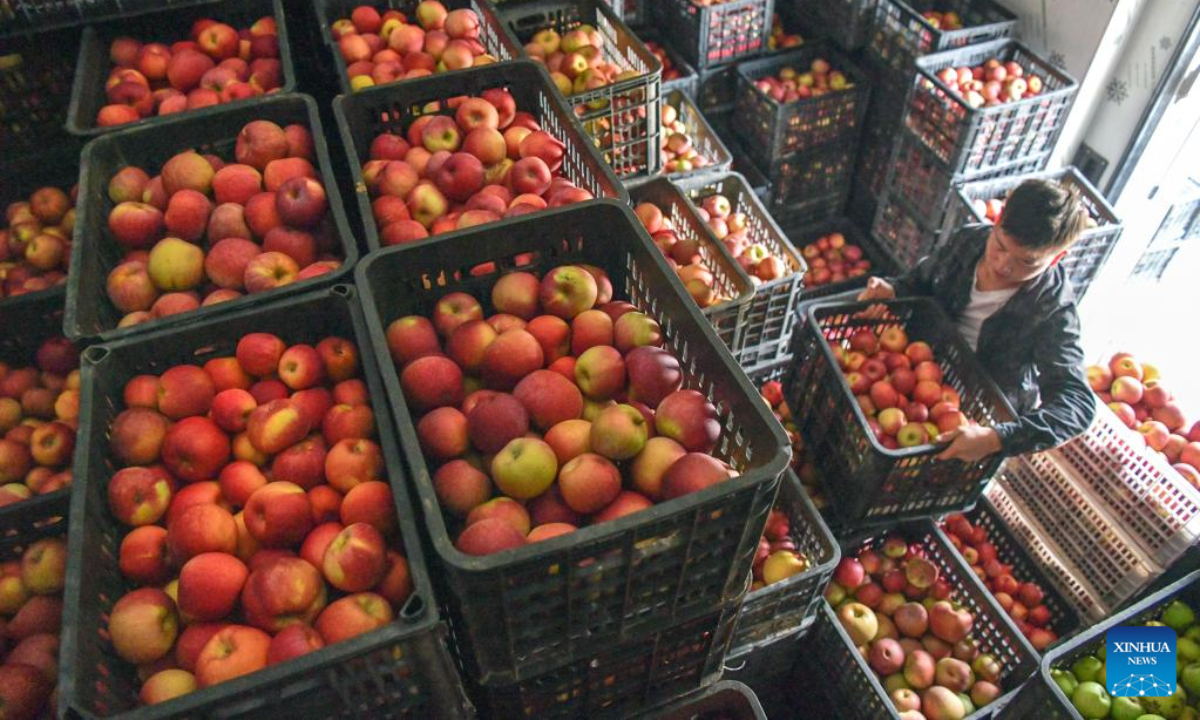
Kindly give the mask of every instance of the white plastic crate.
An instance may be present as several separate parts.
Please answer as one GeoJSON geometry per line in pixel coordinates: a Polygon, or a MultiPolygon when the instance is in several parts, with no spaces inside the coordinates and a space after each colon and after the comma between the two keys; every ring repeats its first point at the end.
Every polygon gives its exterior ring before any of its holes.
{"type": "Polygon", "coordinates": [[[1038,567],[1043,571],[1050,582],[1063,598],[1085,621],[1098,621],[1110,614],[1110,609],[1097,599],[1099,592],[1080,577],[1081,573],[1068,566],[1063,560],[1065,554],[1051,538],[1042,526],[1028,517],[1028,511],[1017,501],[1013,499],[1002,482],[994,481],[988,487],[985,494],[1005,526],[1038,567]]]}
{"type": "Polygon", "coordinates": [[[1129,535],[1162,567],[1170,567],[1200,536],[1200,492],[1173,469],[1162,455],[1147,448],[1139,434],[1124,426],[1107,407],[1099,407],[1092,426],[1086,433],[1049,453],[1103,503],[1105,508],[1129,535]]]}
{"type": "Polygon", "coordinates": [[[1096,600],[1109,609],[1117,607],[1162,572],[1162,567],[1143,551],[1121,527],[1121,523],[1110,516],[1099,501],[1084,488],[1082,480],[1074,476],[1047,452],[1034,455],[1010,458],[1005,462],[997,476],[1010,494],[1045,531],[1045,535],[1057,544],[1066,563],[1076,569],[1079,577],[1094,589],[1096,600]]]}

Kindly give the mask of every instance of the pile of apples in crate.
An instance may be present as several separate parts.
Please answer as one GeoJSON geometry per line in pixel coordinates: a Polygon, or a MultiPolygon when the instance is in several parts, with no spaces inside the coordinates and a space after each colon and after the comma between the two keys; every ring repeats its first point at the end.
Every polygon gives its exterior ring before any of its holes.
{"type": "Polygon", "coordinates": [[[815,58],[806,70],[798,70],[793,67],[783,67],[773,76],[764,77],[755,81],[754,86],[761,92],[779,103],[788,103],[849,89],[855,87],[842,71],[833,69],[830,63],[822,58],[815,58]]]}
{"type": "Polygon", "coordinates": [[[1036,96],[1044,90],[1043,79],[1031,73],[1027,74],[1025,68],[1015,61],[1003,62],[994,58],[980,65],[972,67],[945,68],[937,73],[937,77],[953,91],[960,95],[971,108],[989,107],[1036,96]]]}
{"type": "MultiPolygon", "coordinates": [[[[1193,720],[1200,715],[1194,708],[1200,696],[1200,625],[1191,606],[1177,599],[1159,608],[1155,615],[1156,619],[1141,624],[1145,626],[1166,626],[1176,633],[1177,671],[1178,684],[1171,695],[1153,694],[1157,690],[1150,685],[1145,694],[1135,697],[1111,697],[1106,688],[1106,644],[1102,638],[1091,654],[1078,657],[1068,668],[1065,664],[1051,668],[1051,678],[1082,717],[1091,720],[1158,720],[1169,718],[1173,720],[1193,720]]],[[[1152,668],[1147,668],[1147,675],[1153,675],[1152,668]]]]}
{"type": "Polygon", "coordinates": [[[1163,455],[1177,472],[1194,487],[1200,488],[1200,421],[1189,424],[1187,415],[1179,402],[1165,386],[1156,367],[1148,363],[1141,362],[1130,353],[1120,352],[1112,356],[1107,365],[1098,364],[1087,367],[1087,377],[1089,384],[1123,424],[1141,434],[1148,448],[1163,455]]]}
{"type": "Polygon", "coordinates": [[[188,150],[168,159],[156,177],[135,166],[124,166],[108,183],[108,198],[115,204],[108,216],[108,230],[126,255],[110,272],[106,284],[108,298],[124,315],[118,326],[123,327],[276,288],[334,270],[339,266],[340,240],[332,220],[325,189],[314,165],[313,139],[307,128],[297,124],[282,127],[264,119],[244,125],[237,137],[234,162],[188,150]]]}
{"type": "Polygon", "coordinates": [[[818,509],[823,509],[825,502],[818,485],[818,478],[815,467],[807,455],[805,443],[793,419],[792,413],[783,396],[782,383],[776,379],[763,384],[760,389],[760,395],[771,409],[773,414],[784,430],[792,450],[791,467],[796,473],[810,498],[818,509]]]}
{"type": "Polygon", "coordinates": [[[646,47],[656,58],[662,66],[661,81],[665,83],[685,77],[683,70],[675,65],[663,45],[653,40],[645,40],[644,43],[646,47]]]}
{"type": "Polygon", "coordinates": [[[928,344],[922,341],[910,342],[904,329],[893,324],[877,335],[871,328],[862,328],[845,340],[831,343],[831,349],[877,441],[887,449],[907,448],[930,443],[942,433],[950,432],[971,422],[960,410],[960,395],[952,386],[943,383],[943,372],[928,344]]]}
{"type": "Polygon", "coordinates": [[[15,559],[0,564],[0,715],[17,720],[28,718],[51,717],[58,674],[59,637],[62,623],[62,594],[65,583],[67,552],[65,538],[52,537],[34,541],[15,559]]]}
{"type": "Polygon", "coordinates": [[[377,85],[496,62],[496,58],[488,54],[480,41],[481,22],[477,13],[470,9],[449,10],[437,0],[425,0],[417,5],[411,19],[399,10],[389,9],[381,13],[371,6],[361,5],[354,8],[349,17],[336,20],[331,24],[331,31],[344,61],[351,88],[357,90],[377,85]]]}
{"type": "Polygon", "coordinates": [[[918,543],[909,544],[900,534],[888,535],[878,552],[868,547],[840,562],[824,597],[834,608],[840,624],[881,681],[895,710],[904,718],[959,720],[990,704],[1003,693],[999,684],[1003,668],[997,657],[982,650],[979,640],[973,634],[976,616],[956,602],[954,587],[941,575],[937,565],[925,557],[925,549],[918,543]]]}
{"type": "Polygon", "coordinates": [[[362,167],[364,182],[373,199],[372,208],[383,245],[403,244],[446,232],[592,199],[593,194],[578,187],[561,174],[566,145],[546,130],[527,112],[518,110],[515,99],[506,88],[486,90],[481,96],[461,99],[451,115],[427,114],[416,119],[403,136],[388,131],[373,138],[368,160],[362,167]]]}
{"type": "Polygon", "coordinates": [[[694,143],[694,140],[678,109],[664,100],[661,109],[662,132],[660,138],[663,166],[660,172],[666,174],[688,172],[709,166],[714,159],[702,155],[694,143]]]}
{"type": "Polygon", "coordinates": [[[66,338],[58,337],[45,341],[36,352],[34,367],[12,367],[0,361],[0,463],[0,507],[68,487],[72,481],[72,465],[79,411],[79,352],[66,338]]]}
{"type": "Polygon", "coordinates": [[[133,589],[115,601],[106,631],[118,657],[143,669],[142,703],[152,704],[228,680],[388,625],[413,591],[407,561],[398,542],[398,524],[381,448],[372,439],[377,429],[354,343],[332,336],[315,344],[288,344],[271,333],[250,333],[237,341],[235,355],[132,378],[123,389],[124,410],[115,417],[107,435],[119,469],[107,483],[107,498],[113,518],[127,530],[120,544],[119,569],[133,589]]]}
{"type": "Polygon", "coordinates": [[[667,260],[668,265],[674,270],[697,305],[702,308],[711,307],[730,299],[719,295],[714,285],[714,274],[703,258],[700,241],[692,238],[679,238],[672,219],[665,216],[661,208],[652,203],[644,202],[637,205],[635,213],[667,260]]]}
{"type": "Polygon", "coordinates": [[[263,95],[281,88],[284,80],[275,18],[268,16],[258,20],[248,28],[238,29],[209,18],[197,20],[192,26],[189,38],[169,45],[157,42],[144,43],[131,37],[118,37],[111,43],[109,55],[114,66],[105,84],[108,103],[97,112],[96,124],[103,127],[125,124],[155,115],[161,116],[263,95]]]}
{"type": "Polygon", "coordinates": [[[74,186],[67,192],[55,187],[42,187],[33,192],[26,201],[14,201],[7,206],[5,213],[6,228],[0,230],[0,298],[12,297],[49,288],[65,281],[69,259],[75,216],[74,206],[78,188],[74,186]]]}
{"type": "Polygon", "coordinates": [[[963,27],[961,19],[957,13],[953,12],[925,11],[921,14],[924,19],[935,28],[942,30],[957,30],[963,27]]]}
{"type": "MultiPolygon", "coordinates": [[[[551,28],[538,31],[524,47],[527,57],[546,66],[554,83],[565,96],[596,90],[620,82],[638,77],[638,70],[623,70],[615,63],[605,59],[603,50],[605,41],[603,34],[592,25],[585,24],[561,34],[551,28]]],[[[597,100],[595,109],[602,109],[607,106],[607,100],[597,100]]]]}
{"type": "Polygon", "coordinates": [[[783,581],[808,570],[810,565],[809,559],[797,547],[795,538],[791,534],[790,519],[784,510],[774,507],[770,512],[752,564],[753,581],[751,587],[752,592],[783,581]]]}
{"type": "Polygon", "coordinates": [[[1013,566],[1000,562],[995,546],[989,541],[986,529],[981,526],[973,526],[963,514],[952,514],[944,520],[943,527],[952,543],[960,551],[972,570],[989,591],[993,594],[1001,608],[1011,616],[1019,629],[1035,649],[1043,651],[1059,639],[1050,626],[1050,609],[1043,604],[1044,592],[1036,583],[1018,581],[1013,574],[1013,566]]]}
{"type": "Polygon", "coordinates": [[[773,14],[771,33],[768,40],[768,49],[772,51],[795,48],[803,44],[804,40],[800,34],[788,32],[778,12],[773,14]]]}
{"type": "Polygon", "coordinates": [[[746,212],[740,209],[735,212],[731,201],[722,194],[714,194],[704,198],[697,210],[716,238],[723,243],[728,251],[748,275],[755,285],[776,280],[792,274],[796,271],[790,267],[788,262],[763,242],[754,242],[750,235],[750,220],[746,212]]]}
{"type": "Polygon", "coordinates": [[[865,257],[861,247],[847,242],[845,236],[839,232],[832,232],[804,246],[800,252],[809,266],[804,278],[805,287],[812,288],[841,282],[849,278],[860,277],[870,272],[872,268],[871,261],[865,257]]]}
{"type": "Polygon", "coordinates": [[[684,389],[681,362],[662,346],[665,338],[657,321],[626,302],[612,301],[612,285],[605,272],[593,266],[563,265],[550,270],[541,279],[529,272],[512,272],[501,277],[492,288],[491,301],[496,313],[485,319],[479,299],[462,292],[449,293],[436,304],[431,317],[409,315],[391,322],[385,335],[409,409],[417,416],[416,430],[426,460],[434,468],[433,485],[443,510],[456,521],[458,550],[471,555],[487,555],[571,532],[583,525],[610,521],[724,481],[738,473],[712,454],[722,429],[716,409],[700,391],[684,389]]]}

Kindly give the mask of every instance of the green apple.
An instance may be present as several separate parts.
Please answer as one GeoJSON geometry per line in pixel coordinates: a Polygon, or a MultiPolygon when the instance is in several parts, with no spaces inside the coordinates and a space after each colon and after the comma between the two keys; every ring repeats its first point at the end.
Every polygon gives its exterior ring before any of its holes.
{"type": "Polygon", "coordinates": [[[959,693],[958,696],[964,708],[963,717],[967,717],[975,713],[977,709],[967,693],[959,693]]]}
{"type": "Polygon", "coordinates": [[[1143,624],[1146,627],[1167,627],[1164,622],[1154,621],[1149,621],[1143,624]]]}
{"type": "Polygon", "coordinates": [[[1077,687],[1071,697],[1071,702],[1079,713],[1088,720],[1100,720],[1108,716],[1112,703],[1111,699],[1104,687],[1095,682],[1083,681],[1077,687]]]}
{"type": "Polygon", "coordinates": [[[1103,667],[1102,661],[1093,656],[1085,656],[1074,663],[1071,669],[1074,675],[1080,683],[1095,681],[1098,674],[1103,667]]]}
{"type": "Polygon", "coordinates": [[[1146,712],[1142,707],[1135,699],[1127,697],[1112,697],[1111,720],[1136,720],[1146,712]]]}
{"type": "Polygon", "coordinates": [[[1070,698],[1078,685],[1078,681],[1070,671],[1064,670],[1056,669],[1051,671],[1051,679],[1055,682],[1066,697],[1070,698]]]}
{"type": "Polygon", "coordinates": [[[1200,663],[1190,663],[1183,668],[1179,673],[1179,683],[1186,691],[1191,696],[1195,696],[1200,695],[1200,663]]]}
{"type": "Polygon", "coordinates": [[[885,691],[889,696],[897,689],[911,689],[910,685],[904,677],[902,672],[897,672],[884,679],[883,684],[885,691]]]}
{"type": "Polygon", "coordinates": [[[825,598],[830,605],[836,608],[847,596],[846,590],[836,583],[830,583],[825,592],[825,598]]]}
{"type": "Polygon", "coordinates": [[[1185,707],[1183,711],[1176,720],[1196,720],[1200,718],[1200,714],[1193,707],[1185,707]]]}
{"type": "Polygon", "coordinates": [[[1102,644],[1095,653],[1094,653],[1096,657],[1102,661],[1106,661],[1106,645],[1102,644]]]}
{"type": "Polygon", "coordinates": [[[1167,720],[1163,716],[1155,714],[1147,714],[1139,716],[1135,720],[1167,720]]]}
{"type": "Polygon", "coordinates": [[[1170,603],[1164,610],[1161,619],[1163,623],[1170,627],[1178,633],[1182,633],[1191,625],[1196,621],[1196,616],[1192,609],[1183,602],[1177,600],[1170,603]]]}
{"type": "Polygon", "coordinates": [[[1200,625],[1193,625],[1186,630],[1183,636],[1184,637],[1190,640],[1200,643],[1200,625]]]}
{"type": "Polygon", "coordinates": [[[1176,720],[1183,711],[1186,704],[1186,696],[1184,688],[1177,686],[1175,693],[1166,697],[1154,697],[1146,696],[1140,698],[1140,702],[1147,713],[1160,715],[1169,720],[1176,720]]]}
{"type": "Polygon", "coordinates": [[[1177,657],[1186,660],[1190,663],[1200,659],[1200,644],[1185,637],[1181,637],[1177,639],[1177,657]]]}

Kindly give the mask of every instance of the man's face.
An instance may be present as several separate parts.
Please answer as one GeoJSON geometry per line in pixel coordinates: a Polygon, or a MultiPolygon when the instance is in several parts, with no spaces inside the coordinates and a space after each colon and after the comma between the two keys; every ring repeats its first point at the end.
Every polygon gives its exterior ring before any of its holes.
{"type": "Polygon", "coordinates": [[[1061,251],[1057,248],[1030,249],[1021,245],[1015,237],[1005,232],[1000,225],[995,224],[989,236],[985,252],[985,261],[989,269],[995,276],[1003,281],[1018,284],[1025,282],[1036,277],[1048,269],[1061,251]]]}

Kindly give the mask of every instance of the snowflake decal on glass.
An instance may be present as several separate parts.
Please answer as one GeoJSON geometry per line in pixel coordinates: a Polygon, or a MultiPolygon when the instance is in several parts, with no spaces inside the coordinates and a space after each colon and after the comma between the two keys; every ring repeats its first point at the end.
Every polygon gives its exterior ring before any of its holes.
{"type": "Polygon", "coordinates": [[[1158,45],[1162,50],[1166,51],[1171,49],[1173,45],[1173,40],[1168,36],[1163,36],[1158,40],[1158,45]]]}
{"type": "Polygon", "coordinates": [[[1048,62],[1054,67],[1061,69],[1065,69],[1066,63],[1064,55],[1060,52],[1055,50],[1056,51],[1051,51],[1048,57],[1048,62]]]}
{"type": "Polygon", "coordinates": [[[1106,96],[1108,101],[1120,105],[1128,98],[1128,88],[1125,81],[1114,78],[1110,82],[1106,87],[1106,96]]]}

